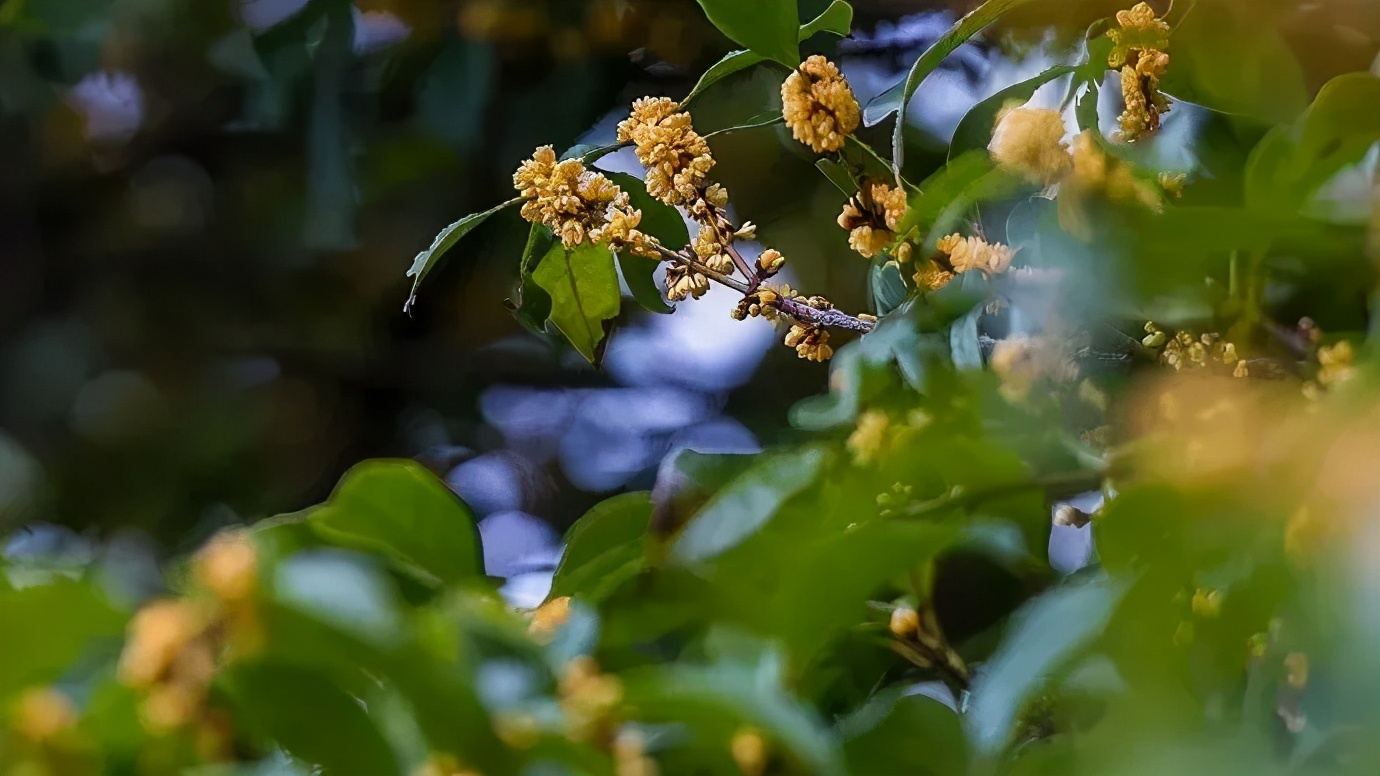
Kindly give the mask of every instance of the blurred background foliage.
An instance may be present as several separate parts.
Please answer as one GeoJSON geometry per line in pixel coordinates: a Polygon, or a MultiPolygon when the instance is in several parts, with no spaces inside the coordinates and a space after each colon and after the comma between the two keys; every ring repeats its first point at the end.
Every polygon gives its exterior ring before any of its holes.
{"type": "MultiPolygon", "coordinates": [[[[203,761],[202,774],[339,773],[655,773],[649,753],[670,773],[1250,773],[1367,772],[1375,757],[1374,529],[1357,517],[1374,508],[1375,380],[1364,346],[1348,388],[1322,391],[1320,353],[1308,332],[1365,343],[1377,270],[1366,244],[1373,222],[1375,83],[1333,79],[1372,67],[1380,41],[1374,3],[1203,0],[1175,37],[1175,110],[1155,146],[1113,149],[1149,169],[1189,171],[1184,199],[1154,215],[1093,204],[1084,241],[1067,235],[1049,199],[982,203],[970,225],[1022,246],[1021,262],[1071,278],[1065,297],[1009,286],[1019,308],[1055,307],[1124,348],[1108,354],[1096,338],[1078,353],[1097,367],[1077,389],[1037,381],[1020,397],[985,365],[1011,321],[984,311],[992,286],[974,273],[926,299],[893,298],[873,335],[841,345],[831,369],[799,361],[758,321],[735,325],[712,296],[668,316],[625,312],[602,372],[507,314],[524,227],[511,212],[485,223],[433,273],[410,315],[404,269],[441,226],[510,198],[512,168],[537,145],[604,141],[634,96],[682,93],[731,46],[691,2],[271,2],[4,0],[0,31],[0,530],[50,521],[102,536],[132,527],[156,536],[160,554],[197,545],[218,527],[284,512],[162,567],[118,542],[65,557],[42,544],[51,531],[15,529],[0,584],[4,644],[5,755],[72,773],[163,773],[203,761]],[[1160,385],[1138,339],[1145,319],[1203,331],[1245,320],[1235,341],[1271,379],[1160,385]],[[553,603],[524,622],[511,608],[527,563],[554,565],[553,603]],[[517,532],[550,540],[544,558],[510,557],[490,521],[505,515],[517,532]],[[1251,309],[1235,293],[1233,252],[1257,257],[1251,309]],[[1110,436],[1149,441],[1103,459],[1093,423],[1110,436]],[[890,419],[870,443],[856,434],[865,410],[890,419]],[[585,514],[558,549],[552,533],[585,514]],[[1051,500],[1072,508],[1051,528],[1051,500]]],[[[992,170],[949,163],[955,127],[976,102],[1083,50],[1083,31],[1122,2],[1033,2],[952,56],[917,95],[900,137],[925,218],[968,220],[967,176],[992,170]]],[[[834,219],[847,195],[817,173],[815,159],[775,128],[715,138],[716,177],[791,262],[792,282],[853,310],[883,307],[876,267],[851,257],[834,219]]],[[[836,47],[863,101],[890,86],[967,3],[859,2],[855,36],[836,47]]],[[[780,73],[756,69],[727,80],[694,109],[705,133],[776,107],[780,73]]],[[[1100,126],[1120,107],[1094,98],[1078,105],[1078,121],[1100,126]]],[[[886,126],[861,133],[879,149],[891,140],[886,126]]],[[[801,1],[802,21],[826,5],[801,1]]]]}

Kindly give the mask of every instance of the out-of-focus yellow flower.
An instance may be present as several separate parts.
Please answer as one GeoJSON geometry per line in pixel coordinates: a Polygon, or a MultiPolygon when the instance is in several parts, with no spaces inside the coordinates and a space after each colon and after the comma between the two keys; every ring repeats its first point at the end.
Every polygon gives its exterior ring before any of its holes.
{"type": "Polygon", "coordinates": [[[848,136],[856,130],[860,123],[860,109],[851,89],[837,66],[820,55],[813,55],[800,65],[783,83],[782,90],[783,116],[795,139],[819,153],[836,151],[842,148],[848,136]]]}
{"type": "Polygon", "coordinates": [[[254,594],[258,583],[258,557],[257,550],[247,531],[240,528],[219,532],[203,547],[197,552],[192,565],[193,577],[220,600],[231,605],[242,604],[254,594]]]}
{"type": "Polygon", "coordinates": [[[761,776],[765,773],[767,765],[767,747],[765,739],[756,729],[744,727],[738,730],[734,735],[730,743],[730,753],[743,776],[761,776]]]}
{"type": "Polygon", "coordinates": [[[617,677],[601,673],[597,663],[588,656],[579,656],[567,664],[559,682],[559,703],[565,715],[567,737],[575,741],[588,741],[597,733],[608,728],[616,711],[623,699],[623,687],[617,677]]]}
{"type": "Polygon", "coordinates": [[[1108,156],[1099,144],[1099,140],[1090,129],[1075,137],[1072,146],[1073,169],[1061,184],[1057,200],[1060,223],[1070,233],[1085,239],[1092,235],[1088,211],[1091,201],[1102,198],[1121,205],[1135,204],[1157,213],[1162,212],[1164,207],[1164,194],[1157,184],[1138,178],[1129,164],[1108,156]]]}
{"type": "Polygon", "coordinates": [[[438,753],[432,755],[428,760],[412,772],[412,776],[481,776],[478,771],[463,768],[455,756],[448,754],[438,753]]]}
{"type": "Polygon", "coordinates": [[[72,728],[77,722],[77,711],[66,695],[50,687],[36,687],[24,691],[16,701],[14,709],[13,730],[22,737],[34,743],[41,743],[51,739],[72,728]]]}
{"type": "Polygon", "coordinates": [[[1049,185],[1058,181],[1071,169],[1072,163],[1067,144],[1063,140],[1066,131],[1062,114],[1059,110],[1017,107],[1005,109],[998,114],[989,148],[992,159],[999,167],[1018,175],[1033,183],[1049,185]]]}
{"type": "MultiPolygon", "coordinates": [[[[649,194],[669,205],[691,207],[702,198],[709,185],[707,176],[714,163],[708,144],[693,128],[690,114],[682,111],[677,103],[667,98],[648,98],[634,101],[629,117],[618,125],[617,136],[619,142],[634,142],[638,159],[647,170],[645,184],[649,194]]],[[[719,186],[710,203],[721,208],[727,202],[727,193],[719,186]]]]}
{"type": "Polygon", "coordinates": [[[918,612],[914,609],[909,607],[896,607],[892,611],[888,626],[891,633],[898,638],[905,639],[912,637],[920,630],[920,620],[918,612]]]}
{"type": "Polygon", "coordinates": [[[532,612],[532,617],[529,624],[528,633],[536,640],[543,643],[549,642],[557,630],[567,622],[569,617],[571,599],[567,595],[548,600],[532,612]]]}
{"type": "Polygon", "coordinates": [[[879,410],[868,410],[860,415],[855,429],[847,439],[846,446],[856,463],[863,465],[879,460],[887,445],[891,424],[887,414],[879,410]]]}

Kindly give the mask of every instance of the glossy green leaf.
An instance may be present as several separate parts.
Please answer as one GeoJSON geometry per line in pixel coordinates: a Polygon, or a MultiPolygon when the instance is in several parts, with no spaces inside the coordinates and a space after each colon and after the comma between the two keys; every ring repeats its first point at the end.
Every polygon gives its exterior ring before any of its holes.
{"type": "Polygon", "coordinates": [[[969,151],[988,148],[999,112],[1009,104],[1025,104],[1040,87],[1075,72],[1076,67],[1065,65],[1056,65],[1031,78],[1001,90],[974,106],[962,119],[955,130],[947,157],[952,160],[969,151]]]}
{"type": "Polygon", "coordinates": [[[834,184],[841,192],[850,197],[859,192],[859,187],[849,167],[833,159],[827,158],[822,158],[816,161],[816,168],[820,170],[830,182],[834,184]]]}
{"type": "MultiPolygon", "coordinates": [[[[0,699],[25,686],[50,684],[64,673],[82,653],[99,639],[119,636],[123,626],[122,618],[96,589],[83,582],[58,578],[45,583],[14,589],[0,585],[0,671],[0,699]]],[[[4,570],[0,567],[0,578],[4,577],[4,570]]]]}
{"type": "Polygon", "coordinates": [[[738,0],[699,0],[700,5],[712,23],[728,38],[763,57],[791,67],[797,66],[800,62],[798,44],[800,27],[796,0],[755,0],[749,3],[738,0]]]}
{"type": "Polygon", "coordinates": [[[770,111],[753,117],[739,124],[712,131],[704,135],[705,139],[717,136],[737,133],[743,131],[768,127],[784,123],[784,119],[779,111],[770,111]]]}
{"type": "Polygon", "coordinates": [[[675,308],[666,303],[655,279],[662,266],[661,262],[624,251],[617,254],[618,265],[621,275],[626,283],[633,298],[645,309],[653,313],[664,314],[673,313],[675,308]]]}
{"type": "Polygon", "coordinates": [[[546,324],[551,312],[551,296],[531,279],[531,274],[539,258],[546,254],[554,237],[550,229],[540,224],[531,224],[529,235],[519,262],[519,278],[516,292],[517,300],[505,299],[505,304],[519,322],[530,332],[541,335],[546,334],[546,324]]]}
{"type": "Polygon", "coordinates": [[[849,36],[852,28],[853,8],[846,0],[834,0],[820,15],[800,28],[798,38],[801,43],[818,33],[828,33],[843,37],[849,36]]]}
{"type": "Polygon", "coordinates": [[[1328,82],[1293,127],[1273,129],[1254,149],[1247,163],[1245,181],[1247,202],[1254,207],[1276,207],[1295,211],[1315,192],[1346,166],[1360,161],[1380,139],[1380,78],[1364,73],[1353,73],[1340,76],[1328,82]]]}
{"type": "Polygon", "coordinates": [[[605,338],[604,322],[617,316],[620,309],[620,288],[612,254],[607,247],[587,243],[568,250],[557,242],[540,261],[531,277],[552,299],[550,321],[588,362],[597,364],[603,351],[599,346],[605,338]]]}
{"type": "Polygon", "coordinates": [[[566,546],[553,577],[551,596],[578,596],[581,600],[595,602],[627,575],[636,573],[645,567],[644,544],[652,513],[650,494],[646,492],[633,492],[615,496],[598,504],[577,521],[565,538],[566,546]]]}
{"type": "Polygon", "coordinates": [[[222,680],[232,699],[238,718],[261,735],[271,738],[297,759],[320,766],[328,773],[343,776],[385,776],[402,773],[389,745],[360,702],[343,691],[325,677],[306,667],[262,662],[242,662],[234,665],[222,680]]]}
{"type": "Polygon", "coordinates": [[[1197,3],[1173,32],[1170,65],[1160,83],[1161,90],[1172,97],[1217,111],[1277,124],[1293,121],[1308,104],[1308,90],[1303,69],[1279,28],[1285,22],[1284,7],[1214,1],[1197,3]]]}
{"type": "Polygon", "coordinates": [[[463,237],[490,217],[507,208],[520,204],[523,200],[519,196],[487,211],[467,216],[449,225],[438,234],[429,247],[418,254],[406,274],[413,279],[413,285],[404,309],[409,309],[415,302],[417,291],[423,279],[436,265],[446,253],[456,246],[463,237]]]}
{"type": "Polygon", "coordinates": [[[378,460],[359,464],[346,473],[326,504],[312,511],[309,518],[314,529],[328,540],[339,545],[374,552],[402,565],[404,569],[416,569],[442,583],[452,584],[484,574],[479,539],[472,512],[449,488],[420,464],[409,460],[378,460]]]}
{"type": "Polygon", "coordinates": [[[606,176],[628,194],[631,207],[642,212],[639,230],[656,238],[664,245],[674,250],[690,244],[690,238],[685,220],[677,209],[666,204],[648,194],[644,182],[626,173],[614,172],[604,172],[606,176]]]}
{"type": "Polygon", "coordinates": [[[808,447],[800,450],[761,455],[748,469],[717,493],[692,519],[672,545],[670,557],[684,564],[710,560],[744,541],[769,521],[788,500],[815,482],[820,473],[825,460],[824,452],[817,448],[808,447]]]}
{"type": "Polygon", "coordinates": [[[864,709],[842,721],[841,726],[848,731],[845,753],[852,771],[861,774],[905,773],[929,776],[941,776],[967,772],[969,754],[958,713],[939,701],[924,695],[900,695],[894,690],[879,696],[864,709]]]}
{"type": "Polygon", "coordinates": [[[911,98],[927,76],[932,72],[954,51],[965,42],[1009,11],[1031,0],[987,0],[983,4],[960,19],[913,63],[905,79],[871,100],[862,112],[865,126],[874,126],[893,114],[898,114],[893,136],[892,151],[892,167],[898,179],[903,162],[905,116],[911,98]]]}
{"type": "Polygon", "coordinates": [[[701,746],[722,746],[745,724],[759,729],[766,739],[783,748],[788,756],[803,765],[808,773],[826,776],[846,773],[837,737],[802,704],[788,696],[780,687],[779,668],[736,660],[709,665],[675,664],[634,670],[624,674],[625,699],[639,709],[642,718],[651,721],[666,721],[687,725],[700,740],[694,742],[701,746]]]}
{"type": "Polygon", "coordinates": [[[909,295],[909,290],[899,264],[880,255],[874,262],[869,274],[871,302],[875,315],[882,316],[889,314],[905,302],[909,295]]]}
{"type": "Polygon", "coordinates": [[[1111,579],[1103,578],[1088,582],[1071,584],[1037,598],[1016,616],[1000,648],[974,683],[965,719],[972,744],[977,751],[987,753],[997,751],[1008,743],[1016,719],[1022,708],[1045,683],[1053,672],[1073,658],[1079,649],[1100,634],[1125,591],[1125,585],[1111,579]]]}
{"type": "Polygon", "coordinates": [[[956,368],[962,370],[981,370],[984,365],[979,340],[978,322],[983,313],[983,306],[978,306],[954,323],[950,330],[950,345],[952,361],[956,368]]]}
{"type": "Polygon", "coordinates": [[[740,51],[731,52],[706,70],[681,104],[685,106],[715,83],[729,76],[767,60],[767,58],[751,51],[740,51]]]}

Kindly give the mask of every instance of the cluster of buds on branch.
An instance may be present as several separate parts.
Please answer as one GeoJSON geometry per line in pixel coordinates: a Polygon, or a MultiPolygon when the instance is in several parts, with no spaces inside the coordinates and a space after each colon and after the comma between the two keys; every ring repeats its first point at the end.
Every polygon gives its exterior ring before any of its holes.
{"type": "MultiPolygon", "coordinates": [[[[579,159],[557,161],[551,147],[542,147],[515,172],[514,185],[525,200],[521,213],[526,220],[548,226],[567,248],[589,242],[665,261],[666,298],[674,302],[702,297],[714,281],[744,295],[734,312],[734,318],[764,317],[772,321],[784,316],[791,324],[784,343],[806,359],[820,361],[830,358],[829,327],[867,333],[877,321],[873,316],[844,314],[822,296],[803,297],[784,286],[774,287],[765,283],[782,269],[786,259],[778,250],[766,249],[750,263],[737,248],[738,241],[755,239],[756,227],[750,222],[735,227],[727,212],[728,190],[707,178],[715,163],[705,138],[695,131],[690,114],[669,98],[643,98],[634,102],[629,116],[617,126],[618,142],[632,146],[646,171],[644,182],[649,195],[686,213],[699,227],[690,246],[667,246],[640,230],[642,212],[630,207],[628,194],[597,171],[587,169],[579,159]]],[[[835,65],[820,57],[812,57],[787,81],[785,119],[797,138],[821,150],[837,150],[859,123],[859,106],[835,65]]],[[[882,191],[882,231],[904,213],[904,191],[899,196],[882,191]]]]}

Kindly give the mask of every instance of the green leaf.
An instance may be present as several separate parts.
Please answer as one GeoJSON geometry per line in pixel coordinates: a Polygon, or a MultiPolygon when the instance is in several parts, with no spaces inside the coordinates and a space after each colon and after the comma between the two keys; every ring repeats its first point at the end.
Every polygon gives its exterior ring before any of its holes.
{"type": "Polygon", "coordinates": [[[660,289],[656,284],[655,279],[657,272],[663,265],[657,260],[639,256],[623,250],[617,254],[619,270],[633,297],[643,308],[653,313],[664,314],[673,313],[675,308],[666,304],[660,289]]]}
{"type": "Polygon", "coordinates": [[[704,73],[685,99],[681,101],[682,106],[687,105],[709,87],[721,80],[731,75],[763,62],[767,58],[751,51],[734,51],[726,55],[704,73]]]}
{"type": "Polygon", "coordinates": [[[889,260],[884,256],[879,256],[873,263],[870,273],[870,290],[872,307],[876,315],[884,316],[892,312],[905,302],[909,295],[909,289],[899,266],[895,261],[889,260]]]}
{"type": "Polygon", "coordinates": [[[821,158],[816,161],[816,166],[825,177],[847,196],[851,197],[859,191],[859,187],[849,167],[833,159],[827,158],[821,158]]]}
{"type": "MultiPolygon", "coordinates": [[[[664,245],[675,249],[689,244],[690,240],[685,221],[678,210],[652,197],[647,193],[644,182],[626,173],[604,173],[628,193],[632,207],[642,212],[639,230],[654,237],[664,245]]],[[[617,257],[619,268],[632,296],[646,309],[654,313],[669,314],[675,310],[666,304],[655,282],[655,275],[661,264],[658,260],[634,255],[627,252],[620,252],[617,257]]]]}
{"type": "Polygon", "coordinates": [[[551,296],[552,304],[550,321],[591,364],[598,364],[602,350],[599,346],[605,335],[603,322],[618,315],[620,308],[620,289],[612,255],[607,247],[586,243],[569,250],[558,243],[542,258],[532,275],[534,281],[551,296]]]}
{"type": "Polygon", "coordinates": [[[60,677],[97,638],[118,636],[122,627],[122,619],[99,593],[88,584],[59,578],[46,583],[12,590],[3,586],[4,570],[0,567],[0,635],[0,654],[0,699],[25,686],[47,684],[60,677]]]}
{"type": "Polygon", "coordinates": [[[813,484],[820,474],[825,458],[824,452],[818,448],[806,448],[798,450],[763,455],[747,470],[714,496],[694,517],[673,543],[670,557],[683,563],[693,563],[712,559],[747,539],[768,522],[789,499],[813,484]]]}
{"type": "Polygon", "coordinates": [[[904,149],[903,134],[909,101],[925,78],[939,66],[947,56],[980,31],[1009,11],[1032,0],[988,0],[980,6],[961,18],[940,38],[914,62],[905,79],[871,100],[864,109],[863,119],[866,126],[874,126],[894,113],[898,114],[893,136],[892,170],[899,180],[903,161],[904,149]]]}
{"type": "Polygon", "coordinates": [[[979,342],[978,321],[984,310],[984,306],[979,305],[955,322],[950,331],[950,345],[953,364],[958,370],[980,370],[984,366],[979,342]]]}
{"type": "Polygon", "coordinates": [[[417,255],[406,275],[414,279],[412,288],[404,307],[405,312],[415,303],[418,288],[424,278],[444,255],[456,245],[464,236],[491,216],[507,208],[520,204],[523,200],[519,197],[503,203],[487,211],[467,216],[449,225],[439,233],[428,248],[417,255]]]}
{"type": "MultiPolygon", "coordinates": [[[[731,75],[768,60],[767,57],[753,51],[740,51],[729,53],[705,71],[686,97],[680,102],[683,106],[688,104],[710,86],[731,75]]],[[[824,12],[798,30],[798,41],[803,42],[814,35],[822,32],[845,36],[851,31],[852,7],[843,0],[835,0],[824,12]]]]}
{"type": "Polygon", "coordinates": [[[846,0],[835,0],[819,16],[800,28],[798,38],[800,43],[819,33],[825,32],[842,37],[848,36],[852,30],[853,8],[846,0]]]}
{"type": "Polygon", "coordinates": [[[975,185],[995,169],[988,153],[983,149],[968,152],[950,161],[924,181],[917,190],[911,190],[906,213],[896,230],[903,235],[917,228],[922,236],[927,235],[946,212],[952,212],[958,202],[964,211],[975,201],[973,197],[964,198],[964,192],[975,185]]]}
{"type": "Polygon", "coordinates": [[[961,719],[955,711],[939,701],[924,695],[900,695],[895,690],[880,695],[862,709],[844,720],[842,726],[851,733],[844,745],[847,759],[854,773],[865,774],[900,773],[942,776],[968,772],[968,748],[963,737],[961,719]]]}
{"type": "Polygon", "coordinates": [[[523,327],[535,334],[546,335],[546,322],[550,316],[552,304],[550,295],[539,286],[531,281],[531,275],[538,257],[545,255],[554,237],[550,229],[544,225],[533,223],[530,228],[528,239],[519,263],[519,279],[517,289],[517,301],[505,300],[505,304],[523,327]]]}
{"type": "Polygon", "coordinates": [[[784,123],[784,118],[779,111],[771,111],[754,116],[742,123],[709,132],[704,137],[709,138],[721,135],[733,134],[742,131],[767,127],[784,123]]]}
{"type": "Polygon", "coordinates": [[[1307,106],[1309,93],[1303,71],[1291,48],[1279,32],[1285,8],[1225,2],[1199,2],[1173,32],[1170,65],[1160,83],[1161,90],[1176,99],[1197,104],[1218,112],[1249,117],[1271,123],[1292,122],[1307,106]]]}
{"type": "Polygon", "coordinates": [[[951,160],[969,151],[987,148],[991,140],[998,113],[1009,103],[1026,103],[1041,86],[1075,72],[1076,68],[1068,65],[1056,65],[1031,78],[1001,90],[974,106],[962,119],[955,130],[947,158],[951,160]]]}
{"type": "Polygon", "coordinates": [[[672,722],[688,726],[700,747],[722,747],[743,724],[760,729],[764,737],[785,750],[806,768],[805,772],[827,776],[846,772],[837,738],[813,713],[785,693],[781,687],[779,666],[768,658],[755,665],[736,655],[731,660],[704,666],[680,663],[632,670],[622,674],[626,701],[637,708],[641,719],[672,722]]]}
{"type": "Polygon", "coordinates": [[[309,519],[316,532],[337,545],[374,552],[399,564],[405,570],[418,570],[442,583],[452,584],[484,574],[479,538],[470,509],[447,487],[420,464],[409,460],[377,460],[359,464],[346,473],[327,503],[310,512],[309,519]]]}
{"type": "Polygon", "coordinates": [[[1068,663],[1078,649],[1101,633],[1126,589],[1125,585],[1107,578],[1101,578],[1088,582],[1059,588],[1036,599],[1015,616],[1000,648],[974,682],[966,719],[970,740],[979,752],[994,753],[1006,745],[1021,709],[1047,681],[1051,672],[1068,663]]]}
{"type": "Polygon", "coordinates": [[[630,573],[635,573],[645,567],[643,547],[652,512],[650,494],[646,492],[633,492],[615,496],[598,504],[578,520],[566,536],[566,546],[553,577],[551,596],[578,596],[581,600],[595,602],[630,573]]]}
{"type": "Polygon", "coordinates": [[[750,3],[739,0],[698,0],[708,18],[728,38],[761,56],[793,68],[799,65],[799,18],[796,0],[754,0],[750,3]]]}
{"type": "Polygon", "coordinates": [[[222,679],[237,711],[237,720],[279,745],[295,758],[323,767],[326,773],[338,776],[384,776],[401,772],[390,747],[360,702],[317,672],[298,666],[260,662],[235,664],[222,679]]]}
{"type": "Polygon", "coordinates": [[[1253,207],[1275,207],[1295,211],[1344,167],[1359,162],[1380,138],[1380,78],[1364,73],[1350,73],[1333,79],[1324,85],[1313,102],[1293,127],[1273,129],[1253,150],[1246,166],[1246,201],[1253,207]]]}
{"type": "Polygon", "coordinates": [[[1078,96],[1075,109],[1075,117],[1080,131],[1092,131],[1100,136],[1100,117],[1099,112],[1100,84],[1091,81],[1086,84],[1084,89],[1078,96]]]}

